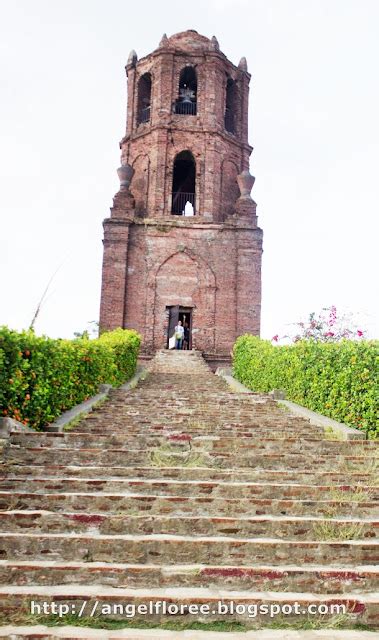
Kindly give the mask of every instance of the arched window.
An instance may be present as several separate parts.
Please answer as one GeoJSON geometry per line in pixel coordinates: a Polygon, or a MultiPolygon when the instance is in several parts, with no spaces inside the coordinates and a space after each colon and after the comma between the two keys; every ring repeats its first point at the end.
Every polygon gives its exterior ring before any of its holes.
{"type": "Polygon", "coordinates": [[[234,134],[235,132],[236,106],[237,89],[235,81],[228,77],[226,88],[225,116],[224,120],[226,132],[227,131],[234,134]]]}
{"type": "Polygon", "coordinates": [[[137,125],[146,122],[150,121],[151,101],[151,90],[152,82],[150,73],[146,73],[141,76],[138,82],[138,92],[137,115],[137,125]]]}
{"type": "Polygon", "coordinates": [[[196,165],[194,157],[190,151],[182,151],[175,157],[173,171],[172,207],[172,214],[177,215],[184,215],[188,216],[195,215],[195,195],[196,173],[196,165]]]}
{"type": "Polygon", "coordinates": [[[182,115],[196,115],[197,111],[197,76],[194,67],[188,66],[181,71],[179,83],[179,96],[175,103],[175,113],[182,115]]]}

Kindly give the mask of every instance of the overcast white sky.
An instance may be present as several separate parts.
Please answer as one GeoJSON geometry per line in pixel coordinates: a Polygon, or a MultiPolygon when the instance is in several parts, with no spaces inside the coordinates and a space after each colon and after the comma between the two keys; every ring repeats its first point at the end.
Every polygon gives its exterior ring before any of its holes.
{"type": "Polygon", "coordinates": [[[0,0],[0,196],[1,218],[0,266],[0,323],[19,329],[28,326],[46,283],[55,269],[61,265],[35,329],[51,336],[68,337],[98,318],[102,253],[102,220],[107,217],[113,196],[118,187],[119,141],[124,133],[126,90],[124,66],[132,47],[142,57],[157,47],[163,33],[194,29],[209,37],[216,34],[223,52],[236,64],[245,55],[252,75],[250,109],[251,171],[256,177],[253,195],[258,204],[259,222],[264,231],[262,336],[271,338],[308,313],[330,305],[364,315],[372,337],[379,337],[376,277],[378,245],[379,67],[379,2],[375,0],[216,0],[212,1],[42,0],[0,0]]]}

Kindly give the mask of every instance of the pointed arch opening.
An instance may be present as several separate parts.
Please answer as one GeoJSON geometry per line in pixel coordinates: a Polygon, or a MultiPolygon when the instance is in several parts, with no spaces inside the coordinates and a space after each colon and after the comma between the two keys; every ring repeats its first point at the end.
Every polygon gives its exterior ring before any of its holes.
{"type": "Polygon", "coordinates": [[[197,115],[197,76],[195,68],[191,66],[187,66],[180,72],[179,84],[178,97],[175,103],[175,113],[181,115],[197,115]]]}
{"type": "Polygon", "coordinates": [[[146,73],[141,76],[138,82],[138,91],[137,114],[137,125],[150,121],[151,111],[151,99],[152,79],[150,73],[146,73]]]}
{"type": "Polygon", "coordinates": [[[228,77],[226,89],[225,113],[224,122],[226,131],[234,134],[236,129],[235,125],[236,119],[236,109],[237,89],[236,84],[234,80],[228,77]]]}
{"type": "Polygon", "coordinates": [[[188,216],[195,215],[196,179],[196,163],[193,155],[190,151],[186,150],[177,154],[174,161],[173,170],[172,205],[172,214],[177,215],[184,215],[188,216]]]}

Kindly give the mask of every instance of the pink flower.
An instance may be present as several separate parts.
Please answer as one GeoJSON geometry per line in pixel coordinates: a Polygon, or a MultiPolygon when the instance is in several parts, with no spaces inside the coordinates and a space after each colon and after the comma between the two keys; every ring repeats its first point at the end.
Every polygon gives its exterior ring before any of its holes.
{"type": "Polygon", "coordinates": [[[363,331],[358,329],[357,332],[358,337],[362,337],[363,335],[363,331]]]}
{"type": "Polygon", "coordinates": [[[333,332],[329,331],[324,334],[326,338],[327,337],[333,337],[335,334],[333,332]]]}
{"type": "Polygon", "coordinates": [[[278,342],[279,337],[277,333],[276,335],[272,337],[272,341],[278,342]]]}

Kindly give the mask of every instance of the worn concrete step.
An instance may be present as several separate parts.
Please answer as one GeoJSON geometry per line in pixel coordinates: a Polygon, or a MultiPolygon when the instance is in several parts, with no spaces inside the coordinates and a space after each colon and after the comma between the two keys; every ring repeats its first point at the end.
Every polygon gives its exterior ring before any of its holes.
{"type": "Polygon", "coordinates": [[[379,562],[379,542],[358,540],[333,542],[327,541],[294,541],[259,538],[254,539],[204,536],[205,537],[170,535],[101,535],[61,533],[8,533],[0,533],[0,559],[26,559],[32,557],[36,560],[54,559],[59,561],[68,560],[96,562],[115,561],[126,563],[176,564],[191,563],[231,565],[236,564],[243,566],[248,565],[301,563],[305,565],[316,564],[330,564],[330,559],[338,567],[352,566],[352,564],[371,565],[379,562]]]}
{"type": "Polygon", "coordinates": [[[352,631],[347,629],[339,630],[330,629],[321,631],[291,631],[290,629],[249,631],[245,632],[217,632],[216,637],[213,631],[166,631],[162,629],[121,629],[117,631],[106,631],[102,629],[85,629],[81,627],[46,627],[42,625],[34,625],[25,627],[17,626],[0,627],[0,638],[10,638],[16,640],[27,638],[31,640],[49,640],[53,638],[65,638],[69,640],[127,640],[265,640],[375,640],[376,636],[370,631],[352,631]]]}
{"type": "Polygon", "coordinates": [[[0,511],[0,531],[7,532],[78,533],[86,533],[108,535],[120,534],[135,535],[186,535],[190,531],[192,536],[226,536],[242,538],[255,538],[259,537],[292,540],[366,540],[375,539],[379,531],[379,520],[374,521],[364,519],[338,518],[330,519],[303,517],[261,516],[237,518],[200,516],[132,515],[101,514],[97,513],[48,512],[39,510],[33,511],[0,511]]]}
{"type": "Polygon", "coordinates": [[[156,459],[161,467],[161,460],[166,461],[168,457],[171,465],[176,466],[193,465],[192,460],[196,466],[213,466],[221,469],[254,468],[277,469],[302,469],[308,466],[320,469],[337,471],[338,467],[344,464],[358,465],[362,467],[374,464],[377,458],[368,456],[340,455],[331,453],[317,454],[313,452],[279,453],[280,447],[275,448],[275,452],[269,453],[252,453],[245,455],[225,452],[219,453],[204,451],[195,451],[176,453],[172,453],[158,449],[150,451],[135,449],[84,449],[66,448],[58,450],[53,447],[46,448],[38,447],[22,447],[10,446],[4,453],[5,462],[19,464],[20,462],[30,465],[55,464],[58,455],[61,464],[115,466],[150,466],[152,461],[156,459]]]}
{"type": "Polygon", "coordinates": [[[12,480],[23,477],[30,478],[44,477],[46,480],[56,478],[88,479],[101,482],[126,478],[163,479],[190,480],[245,482],[260,482],[290,484],[352,486],[361,485],[371,487],[377,479],[377,473],[367,473],[367,464],[362,472],[345,471],[344,473],[339,473],[332,470],[324,471],[304,469],[274,470],[251,469],[247,468],[233,470],[202,467],[161,467],[157,466],[143,467],[112,467],[63,465],[57,464],[40,466],[36,465],[4,464],[0,466],[0,478],[12,480]]]}
{"type": "MultiPolygon", "coordinates": [[[[33,587],[25,586],[0,587],[0,605],[4,612],[19,611],[26,602],[32,600],[36,603],[40,600],[47,602],[57,602],[63,604],[76,605],[79,609],[85,600],[85,611],[101,614],[104,610],[109,611],[110,602],[125,607],[125,603],[137,605],[160,601],[179,606],[191,604],[207,604],[212,613],[210,617],[212,621],[225,619],[225,615],[218,608],[221,600],[224,606],[230,605],[233,600],[235,609],[237,605],[250,605],[250,609],[246,606],[245,612],[228,613],[228,620],[236,620],[251,624],[253,610],[257,609],[253,622],[261,624],[267,622],[267,613],[258,610],[258,604],[291,605],[292,612],[285,616],[287,621],[299,621],[299,614],[295,613],[294,604],[298,603],[297,608],[305,618],[309,606],[318,607],[326,604],[330,612],[322,616],[325,621],[336,616],[342,605],[346,612],[346,619],[352,623],[359,622],[375,628],[379,617],[379,595],[362,594],[358,595],[331,595],[291,592],[263,592],[216,590],[204,588],[191,589],[187,588],[153,589],[134,589],[103,587],[88,585],[63,585],[50,587],[42,586],[33,587]]],[[[153,612],[149,617],[150,621],[164,621],[174,617],[162,612],[162,605],[157,613],[153,612]]],[[[112,618],[125,619],[124,607],[112,618]]],[[[146,620],[146,616],[137,612],[133,620],[146,620]]],[[[191,620],[191,614],[186,614],[186,621],[191,620]]]]}
{"type": "Polygon", "coordinates": [[[336,492],[346,500],[356,499],[367,501],[379,500],[379,486],[362,485],[356,486],[350,484],[332,485],[269,483],[261,481],[254,482],[228,481],[216,481],[135,478],[104,479],[80,478],[31,478],[27,476],[22,478],[13,478],[0,479],[0,491],[31,492],[40,493],[97,492],[152,495],[205,496],[236,498],[271,498],[282,499],[291,498],[300,499],[335,500],[336,492]]]}
{"type": "Polygon", "coordinates": [[[212,434],[197,436],[174,431],[160,435],[139,435],[137,440],[132,438],[127,432],[123,434],[84,434],[73,431],[65,433],[13,433],[10,440],[11,445],[25,447],[70,448],[98,449],[104,450],[115,449],[124,451],[132,449],[152,449],[167,446],[177,450],[208,451],[211,455],[225,452],[230,455],[242,452],[246,455],[274,451],[278,448],[282,452],[294,453],[311,451],[313,455],[320,454],[326,456],[343,455],[374,456],[379,453],[379,447],[375,441],[333,441],[317,438],[281,437],[271,438],[266,436],[262,438],[240,437],[222,437],[212,434]]]}
{"type": "Polygon", "coordinates": [[[120,493],[92,493],[78,492],[37,494],[28,492],[2,491],[0,495],[0,511],[15,510],[78,511],[85,513],[97,512],[104,513],[113,511],[131,515],[138,513],[207,516],[276,515],[291,516],[300,515],[338,517],[345,516],[379,518],[379,507],[378,502],[341,500],[311,500],[263,498],[238,499],[207,496],[143,495],[138,493],[127,495],[120,493]]]}
{"type": "Polygon", "coordinates": [[[379,568],[374,566],[347,566],[342,569],[326,565],[299,566],[293,565],[233,566],[190,564],[180,565],[126,564],[118,562],[84,562],[32,561],[0,560],[0,583],[16,585],[98,584],[106,586],[134,588],[151,587],[194,587],[227,588],[233,590],[278,591],[297,591],[329,594],[374,592],[377,588],[379,579],[379,568]]]}
{"type": "Polygon", "coordinates": [[[378,634],[369,631],[339,630],[330,629],[326,630],[299,631],[286,629],[274,630],[250,630],[246,632],[221,632],[205,631],[168,631],[161,629],[125,629],[114,631],[107,631],[103,629],[89,629],[81,627],[49,627],[41,625],[36,625],[27,627],[15,626],[0,627],[0,640],[6,639],[17,640],[28,638],[32,640],[46,640],[62,638],[72,640],[188,640],[377,640],[378,634]]]}
{"type": "Polygon", "coordinates": [[[244,632],[220,632],[206,631],[196,631],[192,630],[182,631],[171,631],[160,629],[125,629],[114,631],[107,631],[103,629],[89,629],[81,627],[49,627],[41,625],[36,625],[27,627],[15,626],[0,627],[0,640],[6,639],[17,640],[28,638],[32,640],[46,640],[62,638],[72,640],[188,640],[377,640],[379,635],[369,631],[358,631],[345,629],[341,630],[330,629],[324,630],[300,631],[286,629],[274,630],[263,629],[244,632]]]}
{"type": "MultiPolygon", "coordinates": [[[[271,409],[259,407],[256,403],[241,409],[241,401],[236,402],[235,407],[226,411],[222,404],[216,398],[213,404],[209,402],[209,398],[199,400],[198,406],[192,404],[184,410],[179,408],[170,408],[160,405],[161,411],[149,417],[149,411],[155,402],[149,400],[144,402],[140,399],[131,403],[130,398],[126,407],[126,398],[119,406],[109,405],[104,405],[105,409],[93,411],[83,419],[81,426],[78,422],[77,427],[90,425],[95,427],[107,425],[108,430],[114,426],[137,428],[143,424],[151,431],[158,427],[170,427],[173,421],[183,422],[195,430],[203,430],[208,428],[231,429],[235,430],[242,429],[250,430],[261,427],[277,429],[282,425],[289,429],[307,429],[316,432],[324,432],[323,427],[312,425],[307,419],[286,415],[279,411],[275,412],[271,409]],[[201,407],[203,402],[207,402],[207,409],[201,407]]],[[[165,399],[172,405],[175,401],[174,397],[165,399]]],[[[153,408],[158,410],[159,403],[153,408]]]]}
{"type": "MultiPolygon", "coordinates": [[[[173,423],[170,428],[165,424],[157,424],[148,427],[142,420],[140,424],[137,421],[133,427],[127,422],[118,425],[108,424],[104,420],[102,424],[94,425],[86,424],[87,420],[76,426],[63,432],[65,434],[82,434],[105,436],[104,432],[110,435],[144,439],[149,438],[166,437],[178,431],[195,437],[207,435],[216,436],[222,438],[226,437],[239,438],[249,438],[253,439],[266,438],[282,439],[284,431],[287,437],[321,440],[325,440],[325,434],[324,430],[314,431],[312,427],[305,427],[264,426],[264,425],[241,428],[223,426],[218,426],[202,428],[194,428],[189,424],[184,422],[173,423]]],[[[50,432],[39,432],[36,434],[47,435],[50,432]]],[[[361,443],[367,442],[362,439],[361,443]]],[[[56,431],[51,433],[56,435],[56,431]]]]}

